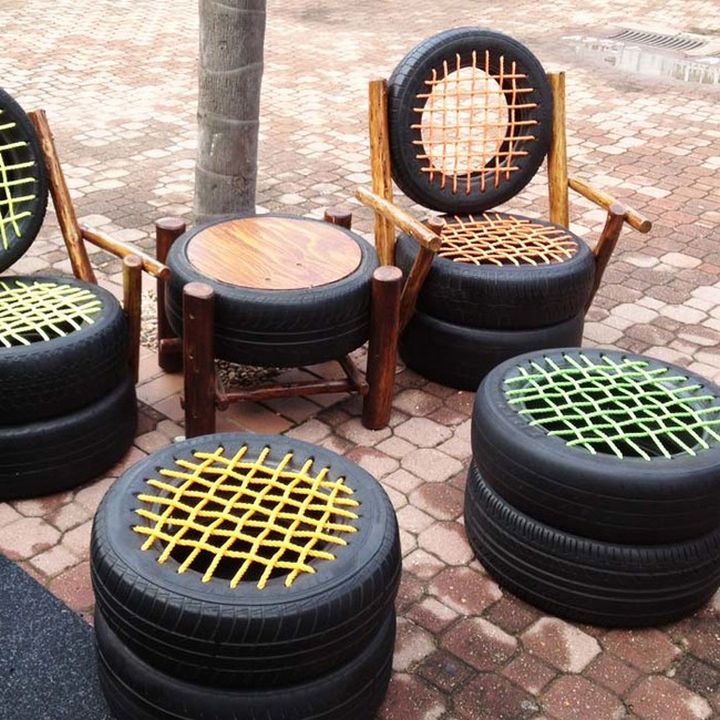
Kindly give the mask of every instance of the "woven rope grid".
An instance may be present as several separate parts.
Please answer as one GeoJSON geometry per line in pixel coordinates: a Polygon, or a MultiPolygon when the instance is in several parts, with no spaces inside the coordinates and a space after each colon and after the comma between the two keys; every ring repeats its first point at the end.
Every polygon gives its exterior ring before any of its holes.
{"type": "MultiPolygon", "coordinates": [[[[532,87],[519,86],[528,76],[518,71],[516,60],[512,61],[508,70],[504,55],[499,55],[497,71],[493,70],[489,49],[485,50],[480,68],[477,50],[472,52],[471,64],[463,66],[460,55],[456,53],[454,69],[447,60],[443,61],[442,77],[438,77],[438,70],[433,68],[431,78],[425,81],[429,90],[416,96],[420,106],[412,109],[420,115],[419,123],[411,125],[411,129],[420,130],[421,139],[412,142],[420,146],[416,158],[427,163],[422,169],[432,182],[436,174],[440,174],[441,188],[445,188],[450,178],[453,194],[464,184],[466,195],[471,193],[473,173],[485,170],[489,163],[495,189],[519,167],[515,160],[528,154],[519,144],[535,140],[535,136],[526,131],[538,122],[534,119],[522,119],[522,111],[536,109],[537,103],[523,102],[523,95],[534,92],[532,87]]],[[[486,172],[481,172],[479,180],[480,193],[486,191],[488,179],[486,172]]]]}
{"type": "Polygon", "coordinates": [[[11,238],[10,232],[14,233],[14,237],[21,237],[20,221],[32,214],[31,210],[25,209],[28,203],[36,200],[36,195],[30,192],[28,186],[34,185],[36,181],[35,175],[30,175],[25,172],[36,165],[33,160],[19,162],[11,160],[4,154],[16,153],[29,145],[26,141],[14,139],[12,131],[16,128],[16,123],[4,121],[2,117],[4,111],[0,107],[0,242],[3,249],[8,250],[11,238]]]}
{"type": "Polygon", "coordinates": [[[156,492],[137,495],[139,501],[153,505],[153,509],[138,508],[135,513],[150,522],[150,526],[136,525],[134,531],[148,537],[141,550],[149,550],[158,540],[164,547],[157,561],[164,564],[171,556],[187,553],[177,569],[180,574],[192,569],[204,569],[201,582],[210,582],[222,570],[225,576],[230,576],[230,587],[234,588],[253,571],[258,575],[257,588],[262,590],[271,577],[286,574],[285,586],[289,588],[301,573],[315,574],[313,560],[334,560],[336,556],[324,548],[328,545],[346,546],[348,542],[339,534],[358,532],[351,523],[359,517],[352,509],[359,506],[344,478],[329,480],[329,467],[312,474],[313,458],[306,460],[299,471],[288,467],[294,455],[290,451],[275,467],[266,463],[271,448],[266,447],[255,460],[247,457],[248,446],[242,446],[233,456],[225,456],[222,446],[211,453],[195,451],[195,461],[176,459],[177,469],[161,468],[158,473],[169,481],[152,478],[145,482],[156,492]]]}
{"type": "Polygon", "coordinates": [[[535,223],[529,220],[496,214],[484,213],[481,219],[476,219],[471,215],[464,219],[456,216],[453,222],[446,222],[441,231],[442,245],[438,255],[454,261],[473,264],[517,265],[536,265],[558,263],[574,257],[578,250],[578,244],[564,229],[535,223]]]}
{"type": "Polygon", "coordinates": [[[617,360],[603,354],[599,362],[580,353],[563,355],[564,365],[548,357],[518,367],[519,375],[505,379],[505,395],[509,403],[534,426],[542,427],[548,435],[560,438],[569,446],[583,448],[592,454],[611,453],[620,458],[631,456],[648,460],[660,456],[668,458],[680,453],[696,455],[698,449],[707,449],[720,441],[720,407],[716,396],[706,391],[703,386],[666,367],[651,368],[646,360],[627,357],[617,360]]]}
{"type": "Polygon", "coordinates": [[[29,345],[35,342],[48,341],[54,338],[66,336],[70,333],[81,329],[83,325],[93,323],[101,308],[101,300],[89,290],[75,286],[48,282],[28,282],[17,280],[0,280],[0,347],[5,346],[29,345]]]}

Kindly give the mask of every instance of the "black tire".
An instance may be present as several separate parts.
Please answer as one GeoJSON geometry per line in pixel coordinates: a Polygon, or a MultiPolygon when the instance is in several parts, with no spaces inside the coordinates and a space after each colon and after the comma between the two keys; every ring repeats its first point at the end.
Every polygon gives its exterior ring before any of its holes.
{"type": "MultiPolygon", "coordinates": [[[[527,514],[554,527],[586,537],[614,542],[648,544],[674,542],[695,538],[715,530],[720,523],[720,442],[692,456],[686,453],[666,457],[618,457],[603,451],[595,455],[579,447],[570,447],[561,438],[549,436],[541,427],[532,427],[508,402],[503,389],[505,380],[533,361],[540,363],[551,362],[560,367],[566,365],[565,356],[573,358],[578,351],[564,349],[524,355],[501,365],[488,375],[477,393],[473,415],[472,441],[474,458],[486,482],[512,505],[527,514]]],[[[593,361],[608,357],[617,362],[624,358],[638,358],[647,362],[649,368],[668,368],[702,387],[702,392],[714,396],[713,406],[720,407],[720,388],[683,368],[618,351],[583,349],[582,354],[593,361]]]]}
{"type": "Polygon", "coordinates": [[[473,463],[469,471],[465,500],[465,526],[468,538],[476,557],[498,582],[522,599],[549,613],[573,620],[608,627],[638,627],[659,625],[684,617],[703,605],[714,593],[720,583],[720,530],[686,543],[648,546],[625,545],[599,542],[568,534],[545,525],[521,513],[508,504],[487,485],[473,463]]]}
{"type": "MultiPolygon", "coordinates": [[[[23,180],[28,177],[33,178],[33,182],[14,186],[23,188],[22,196],[34,195],[34,199],[15,204],[19,212],[31,212],[28,216],[21,218],[17,223],[17,233],[13,224],[6,224],[8,248],[0,235],[0,273],[8,268],[24,254],[33,242],[41,227],[46,213],[48,190],[47,176],[43,158],[35,129],[25,112],[15,100],[4,90],[0,87],[0,127],[14,122],[14,127],[0,130],[0,147],[21,142],[25,143],[23,146],[0,150],[0,162],[6,167],[21,165],[32,163],[32,167],[6,170],[7,181],[23,180]]],[[[0,181],[0,201],[8,201],[8,189],[0,181]]]]}
{"type": "Polygon", "coordinates": [[[69,331],[66,336],[34,341],[27,345],[0,346],[0,396],[2,400],[2,412],[0,426],[17,425],[65,415],[87,406],[104,396],[119,384],[128,373],[128,331],[126,318],[116,298],[109,292],[101,287],[74,279],[42,276],[9,276],[0,278],[0,304],[2,304],[3,286],[30,285],[37,282],[81,288],[92,294],[101,301],[101,307],[92,324],[84,323],[79,330],[69,331]]]}
{"type": "Polygon", "coordinates": [[[50,494],[71,488],[96,478],[118,461],[132,444],[137,422],[137,406],[133,381],[128,375],[119,385],[99,401],[68,415],[25,425],[0,428],[0,501],[4,501],[50,494]]]}
{"type": "Polygon", "coordinates": [[[154,454],[130,469],[108,492],[96,513],[91,542],[91,570],[97,605],[121,640],[151,665],[191,682],[222,687],[260,687],[293,684],[327,672],[353,658],[372,637],[392,609],[400,578],[400,549],[396,517],[387,495],[378,483],[362,469],[328,450],[280,436],[221,434],[195,438],[154,454]],[[139,550],[146,538],[132,531],[138,520],[131,500],[160,467],[170,467],[175,458],[190,458],[196,449],[238,448],[248,445],[247,457],[256,457],[266,446],[272,449],[266,461],[274,467],[291,450],[294,454],[292,467],[298,469],[307,458],[314,458],[318,467],[328,467],[331,478],[345,477],[361,506],[357,535],[350,535],[347,546],[336,546],[336,560],[320,563],[315,574],[302,573],[289,588],[284,585],[285,577],[272,577],[262,591],[252,582],[243,581],[231,589],[228,580],[200,581],[202,575],[193,569],[178,575],[179,563],[171,556],[163,566],[156,562],[159,552],[139,550]]]}
{"type": "MultiPolygon", "coordinates": [[[[576,255],[563,262],[534,265],[477,265],[453,260],[440,256],[436,257],[418,298],[418,309],[431,316],[452,323],[476,328],[516,330],[543,327],[569,320],[583,311],[589,297],[594,279],[595,265],[592,253],[581,238],[572,236],[577,246],[576,255]]],[[[399,234],[396,246],[396,263],[407,276],[417,255],[419,246],[409,235],[399,234]]],[[[533,219],[534,224],[553,226],[549,223],[533,219]]],[[[508,217],[528,219],[514,214],[508,217]]]]}
{"type": "MultiPolygon", "coordinates": [[[[414,201],[426,207],[454,214],[475,214],[501,204],[516,195],[534,176],[548,151],[551,136],[552,94],[543,68],[533,54],[519,42],[503,34],[475,27],[464,27],[444,31],[422,42],[401,60],[388,81],[389,133],[393,178],[401,190],[414,201]],[[460,56],[461,68],[472,64],[472,51],[478,51],[478,56],[483,57],[486,50],[491,54],[491,75],[498,73],[498,56],[502,55],[507,66],[516,60],[518,73],[526,74],[526,79],[517,79],[516,87],[533,89],[522,94],[522,104],[536,103],[535,109],[516,109],[513,114],[518,121],[536,120],[537,124],[523,127],[523,132],[535,140],[516,140],[512,147],[528,154],[512,158],[518,169],[496,187],[494,180],[494,155],[489,159],[484,172],[472,172],[471,191],[466,193],[466,175],[462,175],[459,192],[453,192],[453,183],[440,172],[434,173],[433,179],[425,170],[427,162],[417,157],[422,141],[419,125],[418,96],[427,92],[433,69],[441,72],[445,59],[453,70],[456,66],[456,55],[460,56]],[[482,192],[481,187],[482,174],[490,178],[482,192]]],[[[502,88],[506,97],[512,92],[513,82],[506,79],[502,88]]],[[[498,151],[506,153],[509,146],[507,134],[498,151]]]]}
{"type": "MultiPolygon", "coordinates": [[[[337,230],[346,234],[361,248],[361,260],[357,269],[346,277],[332,283],[301,290],[261,290],[236,286],[206,277],[192,266],[187,256],[187,245],[197,233],[218,221],[196,226],[173,244],[167,260],[172,272],[166,302],[168,317],[173,330],[180,334],[182,330],[182,289],[188,282],[202,282],[211,284],[215,291],[215,353],[217,357],[236,363],[272,367],[294,367],[334,360],[361,346],[369,336],[371,278],[379,263],[374,248],[357,235],[338,226],[337,230]]],[[[280,214],[269,217],[288,217],[280,214]]]]}
{"type": "Polygon", "coordinates": [[[420,312],[416,312],[401,337],[400,344],[400,354],[407,367],[435,382],[461,390],[475,391],[485,375],[497,365],[510,358],[530,350],[574,345],[581,346],[584,323],[584,312],[557,325],[529,330],[485,330],[460,326],[440,320],[420,312]]]}
{"type": "Polygon", "coordinates": [[[387,690],[390,677],[395,633],[395,616],[391,613],[358,655],[345,665],[333,668],[328,674],[311,679],[307,683],[271,689],[222,690],[184,682],[159,671],[131,652],[112,631],[101,613],[96,609],[95,626],[99,663],[98,668],[101,686],[109,706],[119,720],[371,720],[381,705],[387,690]]]}

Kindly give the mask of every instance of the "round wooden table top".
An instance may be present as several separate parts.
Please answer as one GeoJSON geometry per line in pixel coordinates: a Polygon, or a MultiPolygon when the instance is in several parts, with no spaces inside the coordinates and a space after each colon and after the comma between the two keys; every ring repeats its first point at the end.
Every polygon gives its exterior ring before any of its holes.
{"type": "Polygon", "coordinates": [[[362,255],[360,247],[347,231],[329,223],[298,217],[281,217],[269,215],[227,220],[203,229],[190,239],[187,246],[187,258],[196,270],[210,278],[237,286],[267,290],[288,290],[309,288],[334,282],[348,276],[360,265],[362,255]]]}

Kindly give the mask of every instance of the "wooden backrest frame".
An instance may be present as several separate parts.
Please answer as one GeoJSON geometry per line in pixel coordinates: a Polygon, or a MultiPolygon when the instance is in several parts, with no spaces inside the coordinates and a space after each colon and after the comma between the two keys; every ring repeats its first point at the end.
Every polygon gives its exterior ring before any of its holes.
{"type": "Polygon", "coordinates": [[[38,109],[27,114],[35,127],[48,177],[49,188],[59,225],[68,253],[75,278],[98,285],[84,242],[91,242],[123,260],[123,307],[128,319],[130,345],[129,362],[136,383],[138,378],[141,314],[142,269],[157,277],[167,277],[170,271],[155,259],[129,244],[114,239],[98,231],[80,225],[60,163],[52,134],[44,110],[38,109]]]}

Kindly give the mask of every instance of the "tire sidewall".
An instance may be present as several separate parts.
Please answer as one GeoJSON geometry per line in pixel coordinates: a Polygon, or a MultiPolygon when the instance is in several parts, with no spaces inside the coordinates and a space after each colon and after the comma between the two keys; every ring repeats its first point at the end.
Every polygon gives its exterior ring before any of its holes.
{"type": "Polygon", "coordinates": [[[48,190],[48,179],[41,149],[36,130],[24,110],[7,92],[0,88],[0,107],[4,110],[3,115],[6,119],[16,123],[22,134],[24,139],[30,147],[35,164],[35,169],[37,176],[37,203],[34,208],[32,217],[25,227],[24,237],[16,238],[11,246],[6,250],[0,246],[0,273],[10,267],[25,254],[34,241],[43,223],[47,208],[48,190]]]}
{"type": "Polygon", "coordinates": [[[465,214],[478,213],[503,203],[519,193],[537,172],[549,148],[552,112],[552,95],[544,70],[535,56],[522,44],[510,37],[496,32],[475,27],[463,27],[442,32],[426,40],[409,52],[398,65],[388,81],[390,151],[393,178],[404,194],[423,206],[443,212],[465,214]],[[464,66],[473,50],[488,49],[493,57],[499,52],[519,61],[534,91],[523,95],[523,102],[536,102],[535,116],[539,123],[533,128],[537,139],[522,146],[529,154],[518,158],[517,165],[521,168],[497,188],[490,187],[483,194],[479,190],[479,173],[473,173],[472,189],[469,195],[464,192],[452,193],[451,188],[440,189],[441,173],[431,182],[421,168],[425,163],[418,160],[415,142],[421,141],[421,131],[409,129],[417,120],[413,107],[419,94],[427,91],[426,80],[434,67],[441,67],[444,59],[460,54],[464,66]]]}
{"type": "MultiPolygon", "coordinates": [[[[187,256],[188,245],[197,234],[210,227],[237,218],[237,216],[226,216],[197,226],[173,243],[167,259],[171,272],[170,287],[176,309],[183,305],[176,298],[182,295],[183,286],[190,282],[199,282],[211,285],[215,291],[216,310],[221,317],[229,310],[242,311],[243,326],[250,330],[266,331],[268,318],[276,314],[282,315],[293,311],[293,324],[301,325],[303,315],[308,309],[315,318],[317,306],[328,305],[328,327],[337,323],[333,319],[357,315],[338,307],[338,298],[346,294],[352,294],[360,288],[366,287],[369,308],[369,281],[378,265],[378,259],[371,245],[360,236],[339,226],[334,227],[353,241],[361,249],[361,259],[357,268],[349,275],[336,281],[308,289],[286,290],[270,290],[247,288],[230,284],[204,275],[194,268],[187,256]]],[[[273,213],[257,217],[279,218],[320,224],[326,221],[285,214],[273,213]]],[[[284,319],[279,328],[288,321],[284,319]]]]}
{"type": "MultiPolygon", "coordinates": [[[[563,262],[532,266],[497,265],[456,262],[441,256],[436,256],[419,295],[418,308],[430,315],[444,321],[478,328],[514,330],[548,326],[565,321],[583,311],[592,287],[595,271],[593,255],[584,240],[568,232],[577,245],[577,251],[573,257],[563,262]]],[[[396,261],[407,277],[419,250],[418,244],[402,232],[397,238],[396,261]]],[[[514,214],[503,215],[551,227],[550,223],[514,214]]]]}

